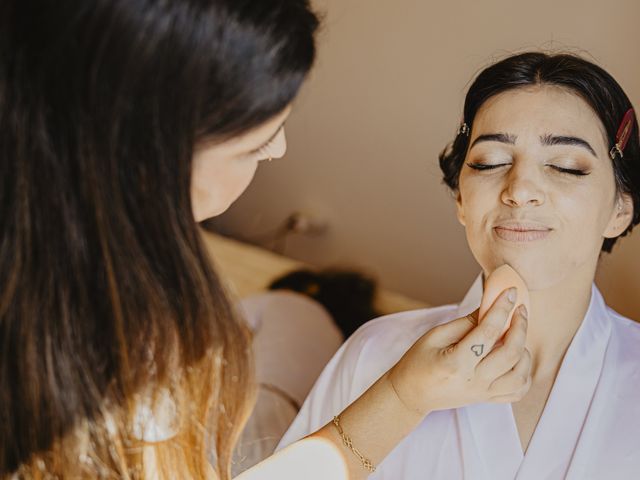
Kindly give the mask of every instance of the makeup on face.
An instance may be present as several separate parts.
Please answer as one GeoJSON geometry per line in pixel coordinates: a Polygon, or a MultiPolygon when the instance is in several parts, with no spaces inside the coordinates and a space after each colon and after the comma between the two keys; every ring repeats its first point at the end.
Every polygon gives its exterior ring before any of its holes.
{"type": "Polygon", "coordinates": [[[491,98],[480,108],[473,121],[470,145],[459,176],[458,217],[465,227],[468,244],[475,258],[487,273],[506,263],[514,267],[532,289],[549,288],[577,270],[591,276],[615,209],[616,187],[603,126],[595,113],[584,100],[568,91],[556,88],[539,88],[508,91],[491,98]]]}

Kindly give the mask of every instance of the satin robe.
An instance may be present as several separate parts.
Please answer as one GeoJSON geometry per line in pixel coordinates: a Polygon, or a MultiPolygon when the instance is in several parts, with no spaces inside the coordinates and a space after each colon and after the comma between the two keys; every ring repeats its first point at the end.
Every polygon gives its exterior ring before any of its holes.
{"type": "MultiPolygon", "coordinates": [[[[522,449],[511,404],[477,404],[461,408],[433,412],[387,456],[370,478],[374,480],[424,479],[523,480],[560,479],[582,480],[640,479],[640,324],[623,317],[607,307],[599,291],[594,284],[588,310],[568,349],[538,424],[525,454],[522,449]]],[[[278,448],[283,447],[323,426],[355,399],[401,358],[403,354],[421,335],[435,326],[466,315],[479,307],[483,283],[478,279],[461,304],[401,313],[380,318],[367,323],[344,344],[325,368],[278,448]]]]}

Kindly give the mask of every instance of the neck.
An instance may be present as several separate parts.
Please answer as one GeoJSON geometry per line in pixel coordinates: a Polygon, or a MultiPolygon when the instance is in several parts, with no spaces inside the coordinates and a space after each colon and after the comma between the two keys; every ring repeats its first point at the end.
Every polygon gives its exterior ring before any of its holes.
{"type": "Polygon", "coordinates": [[[538,379],[554,378],[557,374],[565,354],[572,340],[586,315],[591,299],[591,291],[595,270],[595,265],[592,272],[578,271],[548,289],[530,291],[531,302],[529,316],[527,340],[527,348],[532,355],[532,375],[534,382],[538,379]]]}

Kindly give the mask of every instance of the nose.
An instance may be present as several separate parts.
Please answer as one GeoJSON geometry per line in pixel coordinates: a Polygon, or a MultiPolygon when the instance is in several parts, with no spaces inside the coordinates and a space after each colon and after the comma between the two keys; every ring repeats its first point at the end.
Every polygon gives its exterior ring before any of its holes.
{"type": "Polygon", "coordinates": [[[545,193],[538,174],[534,168],[527,168],[523,165],[517,165],[517,161],[511,168],[506,178],[504,187],[501,194],[501,199],[504,204],[513,207],[536,206],[544,204],[545,200],[545,193]]]}

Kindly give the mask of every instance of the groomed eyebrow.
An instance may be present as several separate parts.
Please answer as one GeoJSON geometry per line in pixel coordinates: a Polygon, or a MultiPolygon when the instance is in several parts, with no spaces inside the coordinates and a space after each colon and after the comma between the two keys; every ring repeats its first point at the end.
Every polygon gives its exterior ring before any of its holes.
{"type": "Polygon", "coordinates": [[[540,137],[542,145],[547,146],[566,145],[571,146],[575,146],[580,147],[585,149],[595,157],[597,158],[597,154],[590,144],[585,140],[578,137],[568,136],[556,136],[549,134],[540,137]]]}
{"type": "MultiPolygon", "coordinates": [[[[597,154],[591,145],[585,140],[581,138],[572,136],[562,136],[547,134],[540,137],[541,144],[544,146],[555,146],[560,145],[575,146],[583,148],[597,158],[597,154]]],[[[496,133],[494,134],[486,134],[478,136],[473,142],[470,148],[472,148],[476,145],[483,142],[497,142],[511,145],[515,145],[518,136],[505,133],[496,133]]]]}
{"type": "Polygon", "coordinates": [[[518,136],[504,133],[496,133],[494,134],[486,134],[478,136],[473,142],[470,148],[472,148],[476,145],[480,143],[487,142],[496,142],[503,143],[511,145],[515,145],[518,136]]]}

